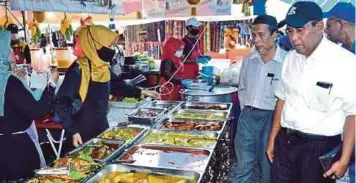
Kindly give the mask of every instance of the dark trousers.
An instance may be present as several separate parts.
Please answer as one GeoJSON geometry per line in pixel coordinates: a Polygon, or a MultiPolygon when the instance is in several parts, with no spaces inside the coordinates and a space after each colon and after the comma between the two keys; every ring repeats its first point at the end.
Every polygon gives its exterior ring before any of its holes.
{"type": "Polygon", "coordinates": [[[328,178],[323,178],[324,171],[319,161],[319,157],[324,154],[330,151],[334,147],[338,145],[341,141],[340,135],[326,138],[322,139],[310,138],[306,135],[300,135],[300,133],[291,133],[287,130],[282,128],[278,134],[275,140],[274,153],[274,159],[272,165],[272,182],[275,183],[334,183],[335,180],[328,178]]]}

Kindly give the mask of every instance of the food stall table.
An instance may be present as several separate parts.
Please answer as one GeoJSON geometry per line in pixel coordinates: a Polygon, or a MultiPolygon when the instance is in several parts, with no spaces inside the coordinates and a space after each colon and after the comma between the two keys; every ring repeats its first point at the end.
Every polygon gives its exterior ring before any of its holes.
{"type": "Polygon", "coordinates": [[[51,122],[35,121],[37,129],[44,129],[46,132],[47,137],[55,154],[57,160],[58,159],[59,159],[61,154],[63,143],[64,139],[65,140],[64,136],[65,132],[65,130],[62,125],[57,123],[51,122]],[[50,131],[51,130],[61,130],[60,140],[55,140],[52,135],[50,131]],[[55,144],[59,144],[58,149],[56,148],[55,144]]]}

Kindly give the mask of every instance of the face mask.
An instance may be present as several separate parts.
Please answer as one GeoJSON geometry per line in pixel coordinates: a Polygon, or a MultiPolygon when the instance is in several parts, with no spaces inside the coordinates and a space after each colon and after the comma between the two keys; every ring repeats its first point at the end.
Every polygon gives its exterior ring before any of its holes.
{"type": "Polygon", "coordinates": [[[198,35],[200,31],[201,30],[197,29],[194,28],[190,30],[190,33],[194,36],[198,35]]]}
{"type": "Polygon", "coordinates": [[[73,52],[74,55],[79,58],[85,57],[85,55],[82,49],[80,43],[79,45],[79,41],[76,41],[73,52]]]}
{"type": "Polygon", "coordinates": [[[175,56],[179,58],[183,56],[183,50],[178,50],[175,54],[175,56]]]}
{"type": "Polygon", "coordinates": [[[18,34],[11,34],[11,40],[14,41],[18,40],[19,38],[18,34]]]}
{"type": "Polygon", "coordinates": [[[115,50],[104,46],[102,46],[102,48],[98,50],[97,49],[97,53],[100,59],[106,62],[109,62],[111,66],[112,64],[113,66],[113,59],[116,53],[115,54],[115,50]]]}

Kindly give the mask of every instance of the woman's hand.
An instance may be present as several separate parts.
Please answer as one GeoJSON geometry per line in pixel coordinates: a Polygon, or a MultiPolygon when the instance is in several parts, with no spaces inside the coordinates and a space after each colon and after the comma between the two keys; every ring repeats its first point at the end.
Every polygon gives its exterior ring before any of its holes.
{"type": "Polygon", "coordinates": [[[51,70],[51,79],[56,85],[59,79],[59,74],[57,69],[55,68],[51,70]]]}
{"type": "Polygon", "coordinates": [[[159,99],[160,96],[158,92],[154,91],[144,90],[142,90],[142,94],[145,96],[150,97],[154,99],[159,99]]]}
{"type": "Polygon", "coordinates": [[[72,138],[72,142],[74,147],[78,147],[79,145],[83,144],[81,137],[79,133],[77,133],[73,135],[72,138]]]}

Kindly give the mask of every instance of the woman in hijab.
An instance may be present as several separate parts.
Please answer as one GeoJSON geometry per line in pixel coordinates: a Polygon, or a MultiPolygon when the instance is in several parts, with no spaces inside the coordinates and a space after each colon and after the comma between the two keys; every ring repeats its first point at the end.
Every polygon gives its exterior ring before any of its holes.
{"type": "Polygon", "coordinates": [[[53,111],[55,84],[58,80],[58,74],[54,74],[51,76],[50,83],[43,92],[41,99],[37,101],[20,79],[13,75],[10,69],[9,55],[10,51],[10,32],[0,30],[0,145],[1,149],[0,154],[0,181],[17,181],[31,177],[34,173],[34,170],[40,168],[40,162],[39,155],[34,144],[26,131],[32,123],[33,119],[41,117],[53,111]]]}
{"type": "Polygon", "coordinates": [[[64,80],[56,96],[55,113],[54,120],[62,123],[67,135],[75,147],[95,137],[108,128],[107,114],[110,88],[110,63],[114,58],[116,50],[109,48],[118,41],[118,34],[103,26],[93,25],[80,28],[76,33],[74,49],[74,53],[78,59],[69,67],[64,80]]]}
{"type": "Polygon", "coordinates": [[[163,48],[162,63],[161,61],[160,72],[161,77],[159,82],[161,85],[167,82],[171,78],[170,82],[174,85],[163,85],[163,89],[161,93],[161,100],[166,100],[177,101],[181,99],[180,95],[179,90],[182,89],[181,82],[184,76],[184,66],[182,63],[182,59],[184,46],[184,42],[180,40],[173,37],[170,37],[165,44],[163,48]]]}

